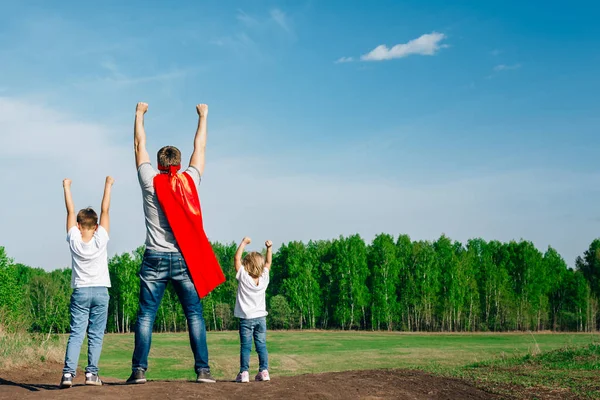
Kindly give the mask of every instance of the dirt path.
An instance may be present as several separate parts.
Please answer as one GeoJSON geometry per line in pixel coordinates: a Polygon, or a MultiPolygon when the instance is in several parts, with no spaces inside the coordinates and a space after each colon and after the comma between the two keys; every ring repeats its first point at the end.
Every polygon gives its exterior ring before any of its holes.
{"type": "Polygon", "coordinates": [[[0,399],[70,399],[77,398],[112,399],[142,398],[146,400],[159,399],[296,399],[492,399],[502,398],[473,387],[459,380],[435,377],[418,371],[395,370],[355,371],[339,373],[328,373],[290,377],[275,377],[269,382],[243,384],[227,381],[220,381],[215,384],[198,384],[194,382],[178,381],[150,381],[143,385],[127,385],[121,380],[104,377],[105,386],[101,387],[87,387],[83,385],[84,378],[80,375],[75,379],[75,387],[59,391],[57,384],[60,378],[61,366],[35,371],[30,369],[0,373],[0,399]]]}

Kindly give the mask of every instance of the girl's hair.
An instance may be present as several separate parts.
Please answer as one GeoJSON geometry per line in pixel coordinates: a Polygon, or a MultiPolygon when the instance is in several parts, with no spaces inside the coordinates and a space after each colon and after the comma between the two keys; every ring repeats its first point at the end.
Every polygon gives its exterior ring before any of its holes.
{"type": "Polygon", "coordinates": [[[261,276],[264,268],[265,260],[262,254],[257,252],[250,252],[244,257],[243,261],[243,265],[245,269],[251,277],[256,278],[261,276]]]}

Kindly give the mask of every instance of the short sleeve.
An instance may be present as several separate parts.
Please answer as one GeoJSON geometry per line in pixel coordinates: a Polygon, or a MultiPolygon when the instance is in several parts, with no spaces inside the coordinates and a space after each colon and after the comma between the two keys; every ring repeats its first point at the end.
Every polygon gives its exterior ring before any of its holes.
{"type": "Polygon", "coordinates": [[[197,189],[199,187],[201,179],[200,173],[196,167],[190,165],[186,170],[185,172],[191,177],[197,189]]]}
{"type": "Polygon", "coordinates": [[[240,281],[242,277],[242,275],[246,272],[244,266],[243,268],[243,264],[239,269],[236,274],[236,280],[240,281]]]}
{"type": "Polygon", "coordinates": [[[236,273],[236,277],[237,281],[247,287],[253,287],[254,285],[254,281],[253,279],[246,270],[242,264],[242,267],[239,269],[237,275],[236,273]]]}
{"type": "Polygon", "coordinates": [[[269,283],[270,279],[270,269],[268,268],[264,268],[261,277],[261,283],[265,282],[264,283],[266,287],[269,283]]]}
{"type": "Polygon", "coordinates": [[[138,178],[141,188],[148,189],[153,187],[153,180],[155,176],[159,173],[154,169],[150,163],[142,163],[138,168],[138,178]]]}
{"type": "Polygon", "coordinates": [[[78,227],[76,226],[74,226],[70,228],[67,234],[67,239],[66,237],[67,242],[71,242],[74,238],[75,239],[81,238],[81,233],[78,227]]]}
{"type": "Polygon", "coordinates": [[[105,228],[100,225],[99,225],[94,235],[97,241],[98,245],[98,247],[104,247],[108,242],[110,238],[108,233],[105,228]]]}

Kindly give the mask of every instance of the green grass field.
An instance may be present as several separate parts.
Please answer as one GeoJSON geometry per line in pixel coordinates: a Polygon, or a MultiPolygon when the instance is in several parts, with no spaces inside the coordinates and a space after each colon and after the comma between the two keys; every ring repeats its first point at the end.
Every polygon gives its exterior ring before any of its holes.
{"type": "MultiPolygon", "coordinates": [[[[270,331],[267,341],[269,353],[270,372],[274,376],[352,370],[386,368],[413,368],[446,375],[461,375],[465,366],[486,362],[499,362],[567,347],[581,347],[600,342],[600,334],[509,333],[503,334],[432,334],[369,332],[309,331],[270,331]]],[[[193,360],[187,333],[175,334],[154,334],[149,362],[148,378],[158,380],[194,379],[193,360]]],[[[234,379],[239,369],[239,340],[237,332],[208,332],[208,343],[210,362],[213,374],[218,379],[234,379]]],[[[100,365],[101,375],[124,379],[129,376],[134,339],[132,334],[110,334],[105,337],[100,365]]],[[[250,365],[252,373],[258,366],[257,354],[253,351],[250,365]]],[[[85,367],[87,354],[84,347],[80,359],[80,366],[85,367]]]]}

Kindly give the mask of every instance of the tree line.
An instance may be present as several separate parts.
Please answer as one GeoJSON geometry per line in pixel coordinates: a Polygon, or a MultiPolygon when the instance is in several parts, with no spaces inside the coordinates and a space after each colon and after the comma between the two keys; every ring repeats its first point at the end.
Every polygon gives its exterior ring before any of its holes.
{"type": "MultiPolygon", "coordinates": [[[[465,245],[442,235],[437,241],[413,241],[406,234],[395,238],[387,234],[379,234],[369,245],[358,235],[328,240],[284,243],[274,255],[267,297],[269,315],[267,319],[270,329],[320,329],[452,332],[532,330],[577,331],[596,331],[600,326],[600,239],[594,240],[581,256],[576,259],[576,269],[570,269],[557,251],[550,247],[543,253],[529,241],[498,242],[472,238],[465,245]]],[[[17,326],[33,332],[63,333],[69,330],[70,268],[47,271],[15,263],[0,246],[0,320],[7,326],[17,326]]],[[[133,332],[138,307],[139,273],[144,250],[143,245],[132,252],[113,256],[108,262],[111,281],[108,332],[133,332]]],[[[203,299],[205,321],[208,330],[237,329],[237,321],[233,316],[237,287],[233,260],[237,244],[212,243],[212,247],[228,280],[203,299]]],[[[169,284],[156,317],[154,328],[156,332],[174,332],[187,330],[185,315],[173,289],[169,284]]]]}

